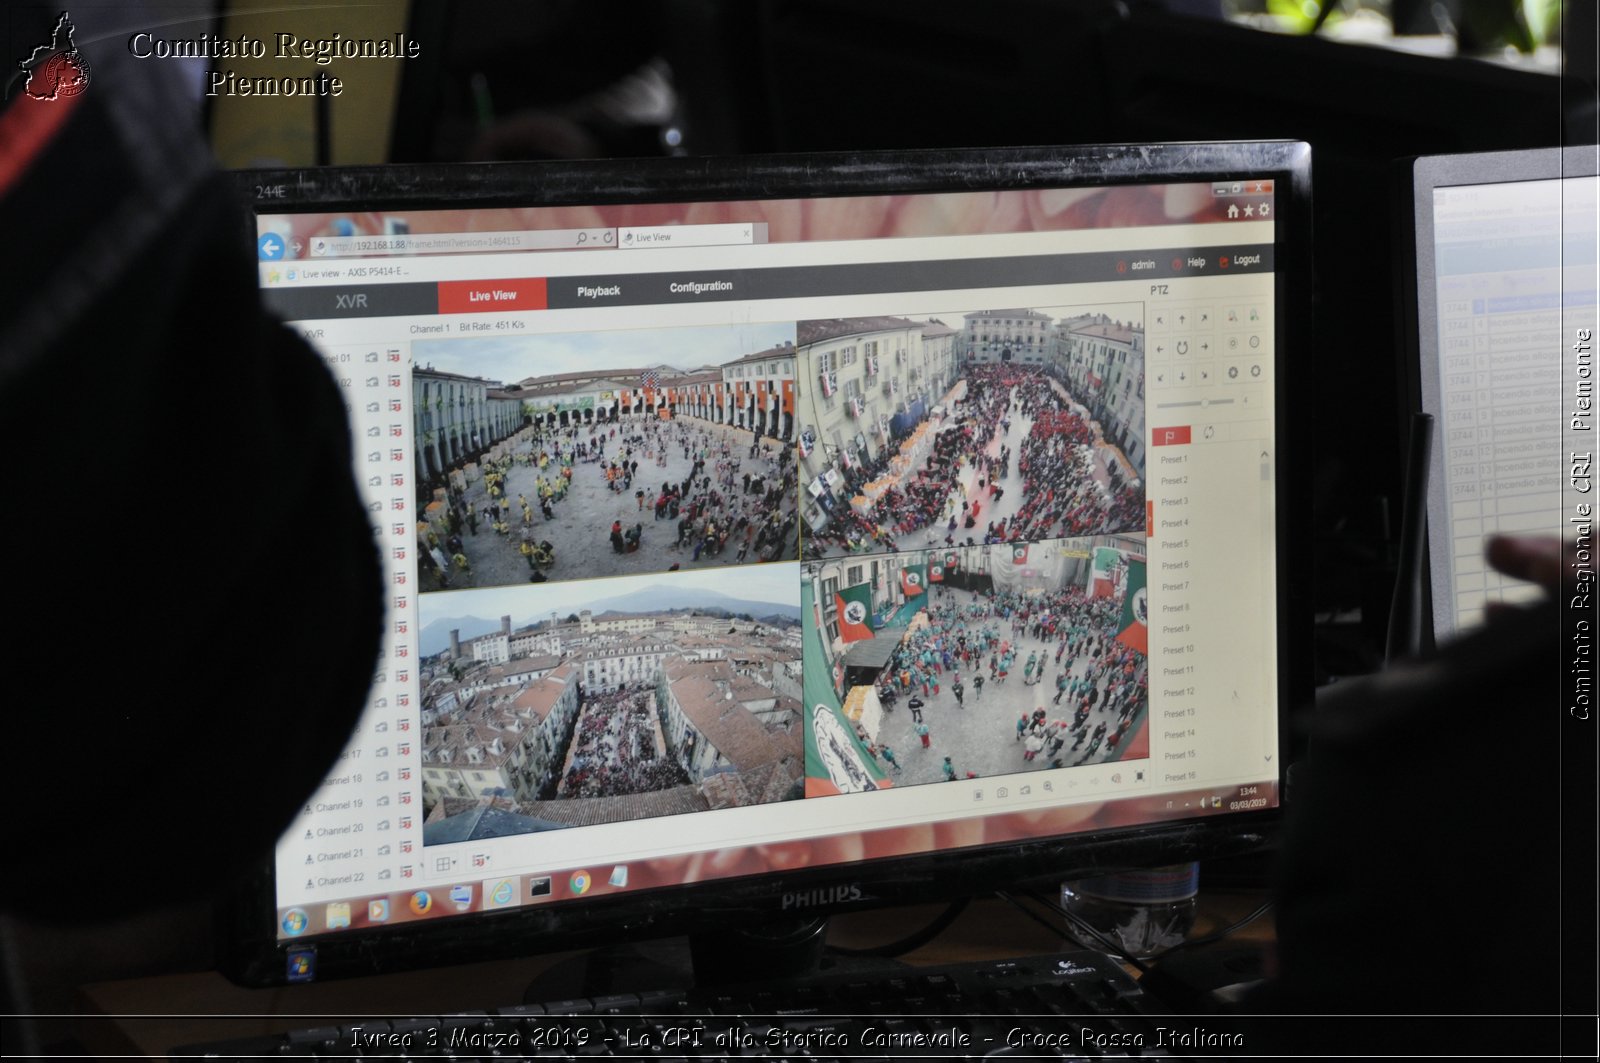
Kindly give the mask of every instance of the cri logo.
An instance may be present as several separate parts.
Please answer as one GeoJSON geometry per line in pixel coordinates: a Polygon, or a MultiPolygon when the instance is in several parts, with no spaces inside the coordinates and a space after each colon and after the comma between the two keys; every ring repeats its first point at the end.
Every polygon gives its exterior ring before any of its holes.
{"type": "Polygon", "coordinates": [[[27,74],[22,90],[31,98],[42,101],[55,101],[79,95],[87,88],[90,78],[89,64],[74,42],[75,27],[68,13],[62,12],[54,26],[50,43],[36,46],[27,58],[19,61],[18,65],[27,74]]]}

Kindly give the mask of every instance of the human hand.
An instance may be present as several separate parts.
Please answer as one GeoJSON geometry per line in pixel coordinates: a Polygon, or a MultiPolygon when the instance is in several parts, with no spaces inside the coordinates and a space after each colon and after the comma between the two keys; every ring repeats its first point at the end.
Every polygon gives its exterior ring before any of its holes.
{"type": "Polygon", "coordinates": [[[1573,542],[1564,544],[1558,536],[1493,536],[1487,543],[1485,553],[1490,565],[1503,574],[1538,584],[1551,594],[1559,592],[1562,569],[1576,562],[1577,543],[1573,542]]]}

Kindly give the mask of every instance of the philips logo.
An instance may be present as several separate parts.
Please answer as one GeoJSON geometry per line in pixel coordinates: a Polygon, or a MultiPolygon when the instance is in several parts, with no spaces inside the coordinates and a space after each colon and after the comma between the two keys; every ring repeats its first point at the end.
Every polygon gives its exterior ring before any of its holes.
{"type": "Polygon", "coordinates": [[[783,893],[781,903],[781,909],[786,910],[815,907],[844,902],[861,900],[864,895],[859,884],[849,884],[802,891],[783,893]]]}

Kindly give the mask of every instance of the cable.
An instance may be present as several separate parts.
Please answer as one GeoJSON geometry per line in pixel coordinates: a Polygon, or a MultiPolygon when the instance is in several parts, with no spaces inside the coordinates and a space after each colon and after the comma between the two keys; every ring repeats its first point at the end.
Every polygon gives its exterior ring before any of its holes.
{"type": "Polygon", "coordinates": [[[883,945],[865,948],[830,947],[830,951],[845,956],[866,956],[895,957],[914,950],[926,944],[945,930],[964,912],[970,902],[970,898],[963,898],[951,903],[943,912],[922,928],[903,938],[883,945]]]}
{"type": "Polygon", "coordinates": [[[1182,949],[1211,944],[1227,937],[1254,921],[1273,907],[1274,902],[1270,899],[1264,901],[1249,913],[1227,926],[1202,936],[1187,939],[1166,950],[1162,955],[1165,956],[1182,949]]]}

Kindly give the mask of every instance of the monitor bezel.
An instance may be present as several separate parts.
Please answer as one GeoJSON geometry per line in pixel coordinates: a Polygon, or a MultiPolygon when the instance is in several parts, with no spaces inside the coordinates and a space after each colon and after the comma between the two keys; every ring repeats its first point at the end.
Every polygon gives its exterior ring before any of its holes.
{"type": "Polygon", "coordinates": [[[1275,373],[1278,698],[1277,807],[1108,830],[683,885],[285,941],[275,935],[277,905],[271,853],[230,894],[218,911],[218,967],[235,982],[260,986],[284,983],[288,952],[316,946],[318,980],[463,963],[710,929],[750,927],[806,915],[944,899],[1115,870],[1246,853],[1270,847],[1284,810],[1292,715],[1312,697],[1310,564],[1304,546],[1311,529],[1309,427],[1302,390],[1309,377],[1312,292],[1310,149],[1304,142],[1286,141],[1174,143],[575,162],[409,165],[349,168],[236,171],[232,177],[251,221],[244,246],[255,246],[254,215],[325,211],[360,203],[364,210],[755,200],[1140,184],[1271,177],[1275,184],[1275,373]],[[783,897],[830,887],[837,899],[799,911],[783,897]]]}
{"type": "Polygon", "coordinates": [[[1420,603],[1434,641],[1445,639],[1455,631],[1453,603],[1448,596],[1433,593],[1435,588],[1450,586],[1450,554],[1443,539],[1450,524],[1445,490],[1445,449],[1442,445],[1440,357],[1437,329],[1437,264],[1435,255],[1434,196],[1437,189],[1597,176],[1600,172],[1600,158],[1594,145],[1418,157],[1406,161],[1401,187],[1400,266],[1396,272],[1400,312],[1397,317],[1399,361],[1403,376],[1400,391],[1407,403],[1404,418],[1417,411],[1434,415],[1435,425],[1428,472],[1425,602],[1420,603]]]}

